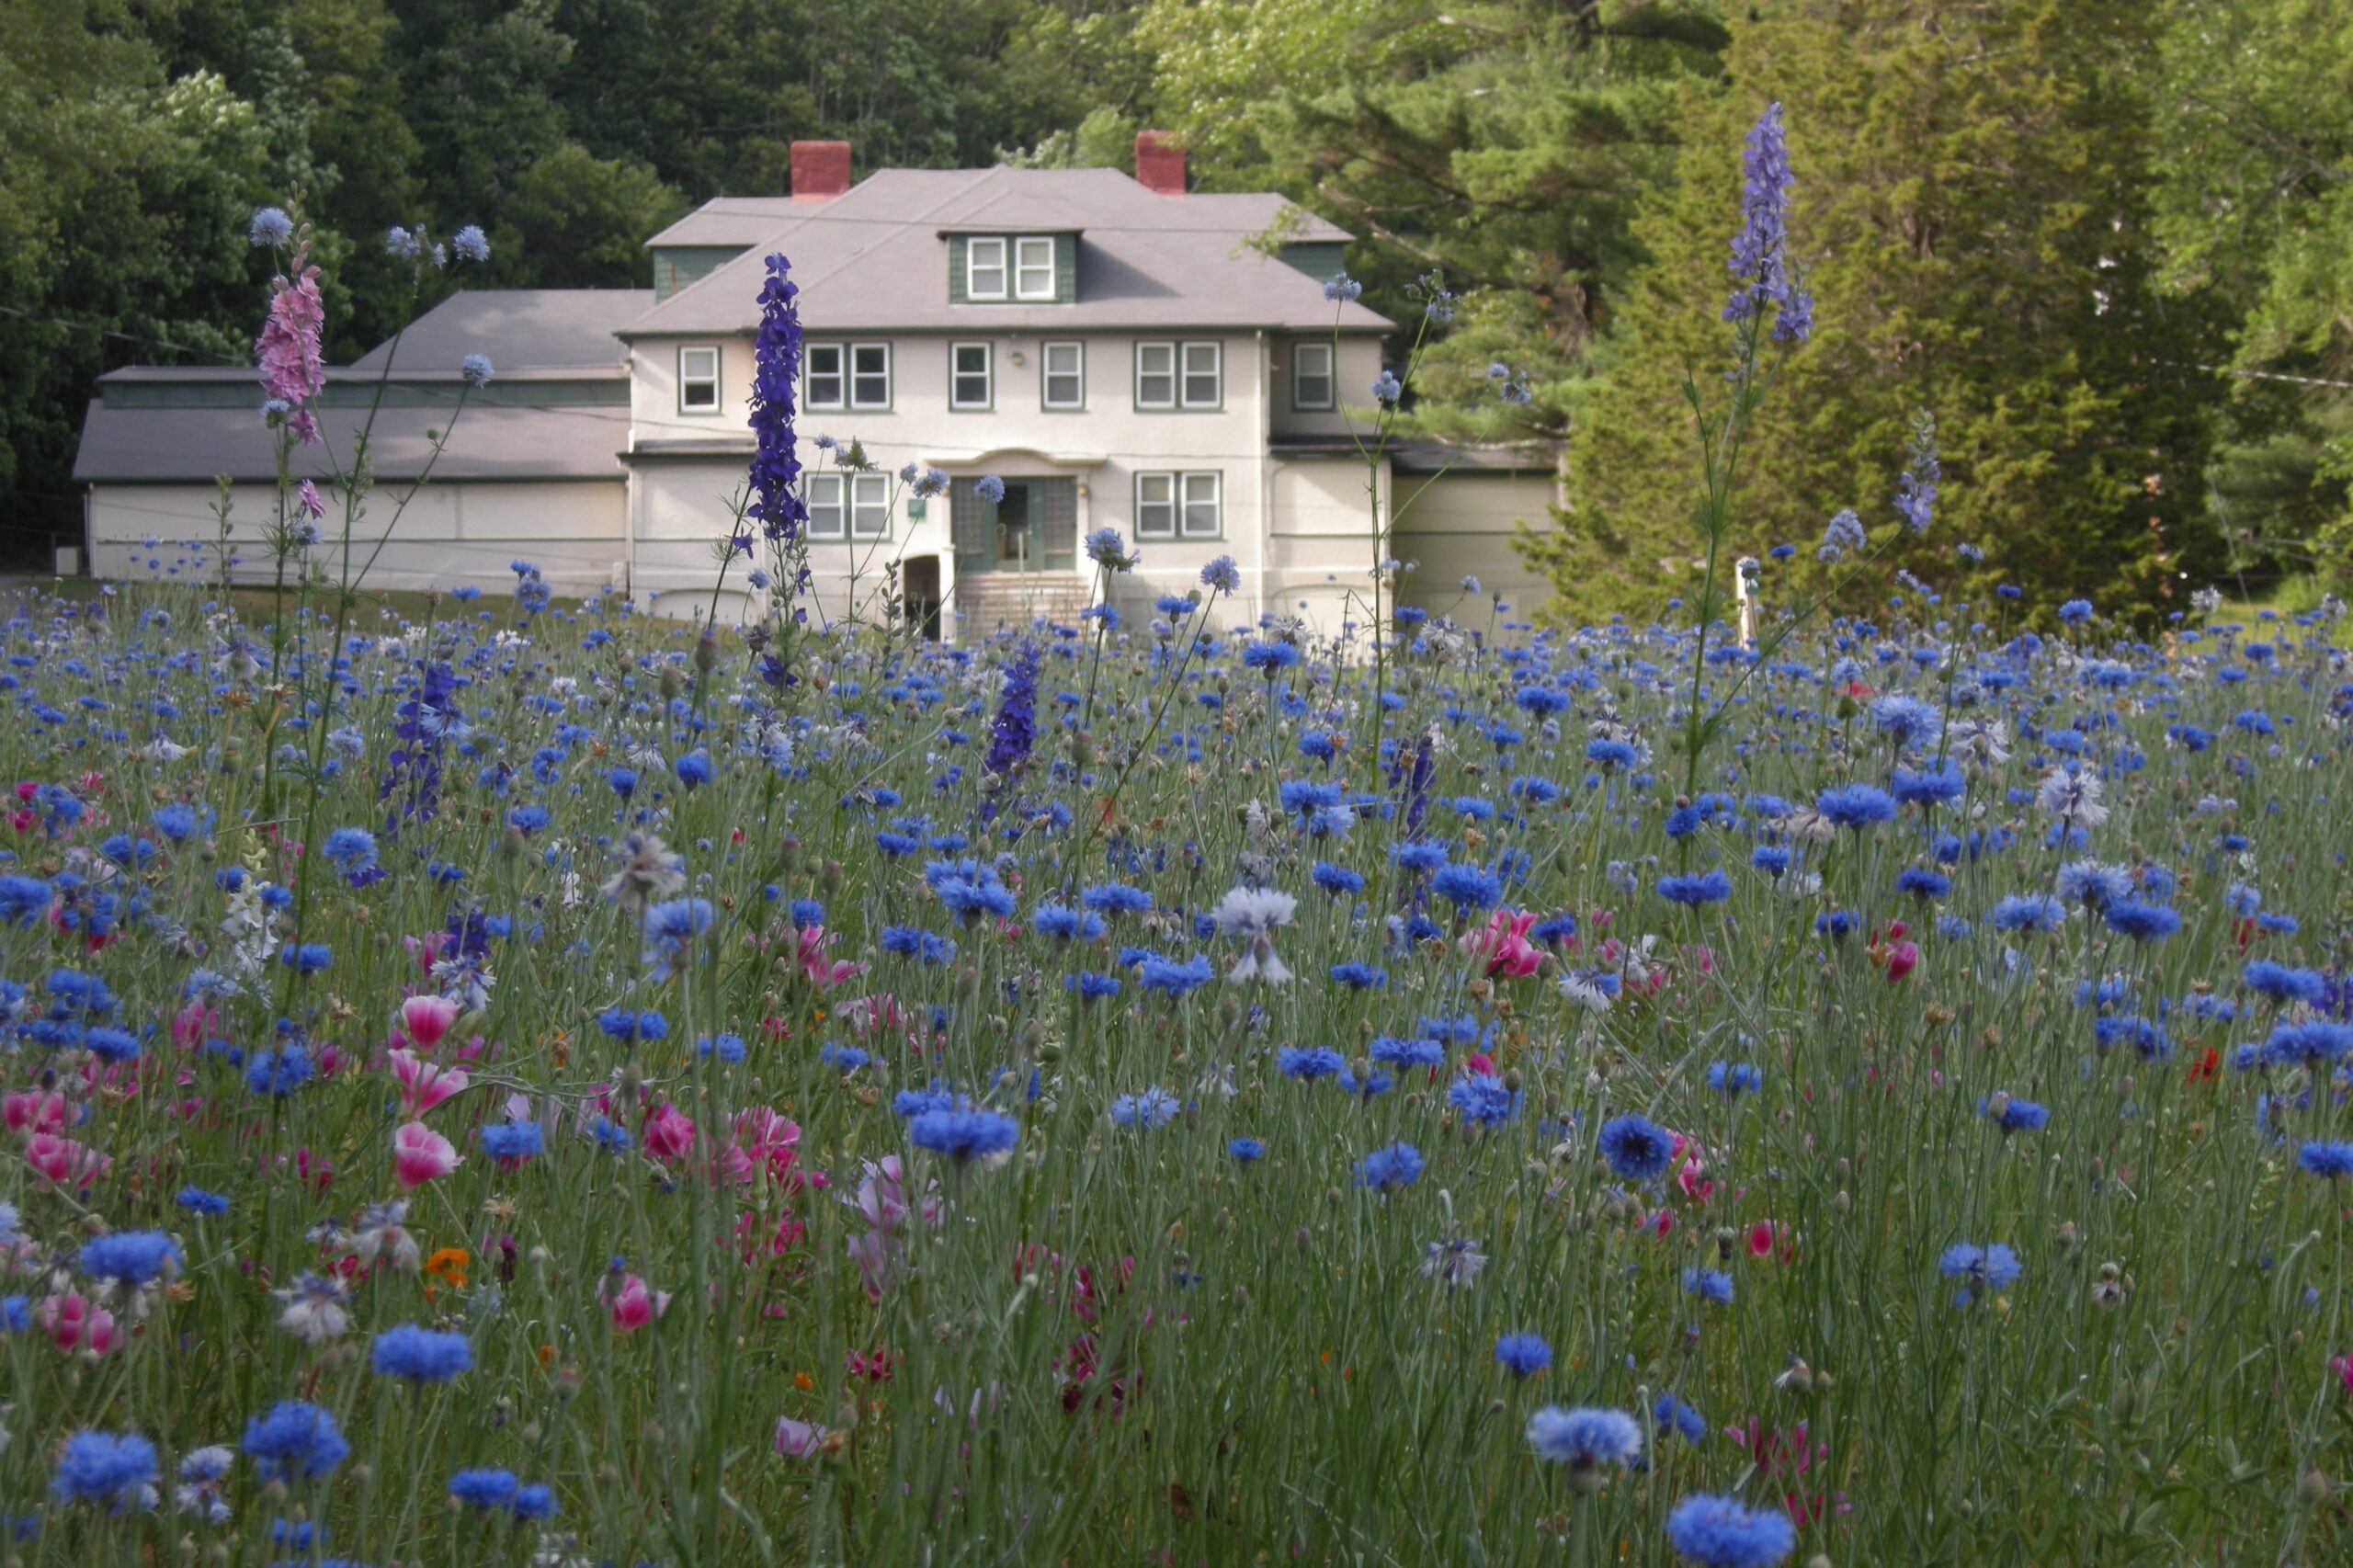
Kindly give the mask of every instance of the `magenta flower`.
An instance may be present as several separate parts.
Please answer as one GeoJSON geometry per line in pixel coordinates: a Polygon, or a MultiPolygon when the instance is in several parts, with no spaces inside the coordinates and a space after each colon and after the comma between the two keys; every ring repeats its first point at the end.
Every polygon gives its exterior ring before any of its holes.
{"type": "Polygon", "coordinates": [[[412,1120],[396,1129],[393,1140],[396,1179],[403,1187],[412,1189],[453,1171],[463,1161],[451,1142],[421,1121],[412,1120]]]}
{"type": "Polygon", "coordinates": [[[324,316],[316,267],[302,265],[299,253],[290,275],[274,277],[267,320],[256,346],[259,377],[266,400],[288,405],[287,422],[305,445],[318,440],[314,418],[307,405],[323,388],[324,366],[321,343],[324,316]]]}

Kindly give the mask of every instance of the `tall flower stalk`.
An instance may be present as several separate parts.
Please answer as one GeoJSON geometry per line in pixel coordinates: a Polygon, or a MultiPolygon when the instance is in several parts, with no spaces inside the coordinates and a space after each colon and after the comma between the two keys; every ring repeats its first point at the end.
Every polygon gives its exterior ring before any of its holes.
{"type": "Polygon", "coordinates": [[[1698,429],[1702,456],[1703,494],[1697,523],[1706,553],[1705,575],[1694,619],[1698,630],[1686,723],[1686,796],[1696,793],[1703,752],[1718,723],[1702,706],[1708,630],[1715,619],[1723,548],[1733,527],[1733,501],[1749,426],[1771,380],[1773,367],[1765,359],[1768,342],[1794,347],[1810,336],[1813,301],[1788,250],[1789,197],[1795,182],[1784,142],[1781,105],[1774,102],[1757,118],[1747,138],[1742,221],[1731,244],[1729,266],[1734,282],[1722,316],[1733,326],[1734,362],[1727,376],[1729,401],[1714,409],[1695,377],[1687,374],[1683,386],[1698,429]]]}
{"type": "MultiPolygon", "coordinates": [[[[772,616],[775,651],[763,654],[763,675],[771,686],[789,683],[791,637],[806,619],[806,608],[795,602],[808,588],[805,528],[807,511],[801,486],[801,466],[797,455],[796,392],[801,367],[802,331],[797,306],[798,286],[790,280],[790,258],[779,252],[766,257],[767,276],[759,295],[761,320],[755,347],[755,369],[749,420],[756,442],[749,474],[751,496],[743,517],[757,524],[769,551],[778,601],[772,616]]],[[[751,539],[738,532],[732,540],[728,557],[751,550],[751,539]]]]}

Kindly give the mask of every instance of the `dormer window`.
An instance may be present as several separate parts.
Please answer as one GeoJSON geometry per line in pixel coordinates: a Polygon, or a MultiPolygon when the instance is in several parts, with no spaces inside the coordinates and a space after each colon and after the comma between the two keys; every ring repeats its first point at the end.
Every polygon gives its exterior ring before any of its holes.
{"type": "Polygon", "coordinates": [[[1034,301],[1052,301],[1056,296],[1055,262],[1055,244],[1052,236],[1021,236],[1015,240],[1015,290],[1017,299],[1034,301]]]}
{"type": "Polygon", "coordinates": [[[968,239],[966,246],[966,294],[972,301],[1002,301],[1007,297],[1006,240],[1000,237],[975,237],[968,239]]]}
{"type": "Polygon", "coordinates": [[[948,249],[949,302],[953,304],[1016,303],[1033,304],[1069,304],[1075,301],[1077,233],[996,234],[944,233],[948,249]]]}

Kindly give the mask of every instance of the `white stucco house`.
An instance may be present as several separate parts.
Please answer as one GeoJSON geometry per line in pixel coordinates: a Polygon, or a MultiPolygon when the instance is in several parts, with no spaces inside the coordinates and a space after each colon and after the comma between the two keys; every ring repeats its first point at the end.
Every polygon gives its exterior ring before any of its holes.
{"type": "MultiPolygon", "coordinates": [[[[1074,616],[1096,591],[1077,541],[1107,525],[1131,540],[1142,564],[1116,589],[1130,603],[1187,587],[1213,556],[1232,555],[1242,572],[1241,611],[1275,608],[1329,623],[1375,566],[1370,485],[1398,517],[1390,553],[1419,562],[1404,598],[1452,607],[1465,575],[1530,607],[1542,589],[1508,547],[1515,521],[1543,525],[1555,481],[1549,454],[1393,449],[1367,457],[1359,445],[1390,322],[1358,303],[1327,301],[1322,283],[1343,269],[1347,234],[1267,195],[1188,192],[1182,154],[1149,131],[1138,139],[1137,177],[1113,170],[881,170],[853,185],[846,142],[795,143],[791,196],[714,199],[652,238],[653,290],[460,291],[329,381],[318,405],[325,443],[299,453],[306,474],[346,462],[372,407],[373,490],[363,520],[376,586],[511,585],[510,561],[532,561],[560,595],[618,589],[652,609],[701,614],[753,446],[746,417],[766,256],[789,256],[805,333],[799,415],[816,609],[833,619],[870,597],[893,563],[910,603],[948,636],[1038,614],[1074,616]],[[469,353],[487,354],[498,370],[452,423],[469,353]],[[916,498],[896,477],[906,464],[950,475],[947,494],[916,498]],[[813,444],[820,434],[869,460],[854,473],[813,444]],[[974,483],[991,473],[1006,483],[1002,501],[983,502],[974,483]]],[[[258,534],[275,507],[271,441],[257,421],[248,370],[130,368],[102,377],[78,456],[92,571],[109,577],[217,573],[219,478],[227,476],[242,576],[268,574],[258,534]]],[[[726,616],[758,607],[739,566],[720,602],[726,616]]]]}

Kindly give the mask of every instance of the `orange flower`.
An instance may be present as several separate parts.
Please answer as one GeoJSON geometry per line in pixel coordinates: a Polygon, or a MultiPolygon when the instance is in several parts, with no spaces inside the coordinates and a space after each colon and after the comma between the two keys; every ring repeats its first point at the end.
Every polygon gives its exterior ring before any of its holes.
{"type": "Polygon", "coordinates": [[[813,1390],[814,1386],[813,1379],[805,1372],[794,1372],[792,1380],[796,1387],[804,1392],[813,1390]]]}
{"type": "Polygon", "coordinates": [[[463,1290],[467,1283],[467,1273],[471,1261],[470,1253],[464,1248],[444,1247],[429,1255],[424,1266],[425,1271],[441,1278],[456,1289],[463,1290]]]}

